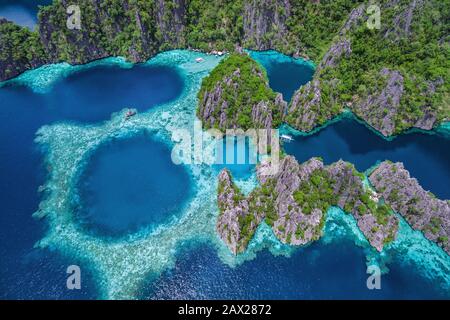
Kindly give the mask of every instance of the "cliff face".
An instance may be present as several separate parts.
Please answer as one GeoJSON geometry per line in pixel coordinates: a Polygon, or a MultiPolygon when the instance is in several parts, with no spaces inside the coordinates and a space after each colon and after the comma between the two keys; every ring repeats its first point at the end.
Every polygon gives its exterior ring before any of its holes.
{"type": "Polygon", "coordinates": [[[251,48],[257,50],[266,50],[286,47],[287,43],[286,35],[288,32],[286,24],[286,20],[291,16],[291,6],[289,0],[248,0],[244,5],[243,28],[244,32],[243,37],[243,43],[245,47],[251,48]]]}
{"type": "MultiPolygon", "coordinates": [[[[83,1],[72,1],[63,0],[54,2],[52,5],[39,10],[39,35],[48,55],[52,61],[66,61],[73,64],[83,63],[113,55],[126,57],[133,62],[145,61],[157,51],[158,43],[155,37],[156,14],[154,2],[115,1],[97,0],[87,2],[83,1]],[[69,29],[66,24],[69,16],[65,9],[74,4],[80,5],[81,29],[69,29]]],[[[165,14],[165,8],[160,8],[159,14],[165,14]]]]}
{"type": "Polygon", "coordinates": [[[210,76],[204,79],[199,95],[199,106],[197,114],[206,128],[217,128],[222,130],[231,129],[270,129],[279,126],[285,112],[286,104],[283,100],[281,94],[275,94],[269,87],[267,78],[265,74],[258,64],[245,54],[234,54],[220,63],[218,67],[212,72],[210,76]]]}
{"type": "Polygon", "coordinates": [[[41,45],[37,34],[30,31],[26,28],[20,27],[4,19],[0,18],[0,81],[8,79],[16,76],[28,69],[36,68],[48,62],[49,61],[41,45]]]}
{"type": "Polygon", "coordinates": [[[304,245],[321,237],[327,209],[331,206],[338,206],[354,217],[359,228],[374,248],[381,251],[385,245],[395,239],[398,228],[398,220],[389,207],[404,217],[413,229],[422,231],[428,239],[435,242],[450,254],[450,204],[448,200],[440,200],[422,188],[419,184],[400,163],[383,162],[369,175],[369,180],[376,190],[371,189],[363,185],[363,175],[357,172],[352,165],[341,160],[326,167],[319,159],[313,158],[300,165],[291,155],[282,159],[278,172],[273,176],[264,176],[260,174],[268,164],[263,162],[257,168],[260,185],[245,198],[232,181],[230,173],[225,170],[220,173],[219,180],[218,200],[220,211],[217,226],[218,234],[234,254],[244,251],[260,222],[264,220],[270,225],[277,238],[284,243],[295,245],[304,245]]]}
{"type": "Polygon", "coordinates": [[[449,201],[441,200],[437,199],[434,195],[426,191],[421,187],[416,179],[410,177],[409,173],[404,167],[402,163],[393,163],[386,161],[378,166],[369,177],[371,183],[393,209],[403,216],[406,220],[414,229],[422,231],[428,239],[435,242],[443,248],[446,252],[450,254],[450,244],[449,240],[450,232],[450,206],[449,201]]]}
{"type": "MultiPolygon", "coordinates": [[[[220,237],[227,245],[234,254],[244,251],[250,239],[263,217],[257,210],[250,210],[250,202],[257,200],[250,198],[245,198],[234,184],[230,172],[224,169],[219,176],[218,205],[221,211],[221,214],[217,222],[217,231],[220,237]]],[[[263,204],[258,200],[259,205],[263,204]]]]}
{"type": "Polygon", "coordinates": [[[185,34],[186,24],[187,2],[189,0],[175,0],[172,2],[161,0],[157,0],[155,9],[157,28],[157,39],[160,44],[161,42],[161,49],[164,50],[166,49],[181,48],[185,47],[186,43],[185,34]]]}
{"type": "MultiPolygon", "coordinates": [[[[367,238],[372,246],[381,251],[384,245],[394,239],[398,228],[398,221],[386,206],[378,203],[376,195],[371,190],[364,187],[361,178],[352,165],[343,161],[339,161],[326,167],[319,159],[314,158],[300,165],[291,155],[282,159],[277,175],[269,177],[258,174],[261,186],[257,188],[247,197],[243,197],[231,180],[230,174],[227,170],[220,173],[218,199],[220,211],[217,226],[218,233],[234,254],[242,252],[255,231],[258,224],[263,220],[271,226],[274,233],[283,243],[295,245],[304,245],[321,237],[327,209],[331,206],[338,206],[352,215],[357,220],[358,226],[367,238]],[[235,237],[241,234],[243,229],[245,237],[235,237]]],[[[258,173],[263,172],[267,162],[258,166],[258,173]]]]}
{"type": "Polygon", "coordinates": [[[363,186],[362,176],[356,173],[355,168],[350,164],[341,160],[327,167],[327,169],[334,180],[334,193],[338,196],[337,205],[355,218],[358,226],[373,247],[375,247],[380,252],[385,244],[395,239],[398,227],[398,219],[390,212],[390,208],[377,202],[382,198],[375,192],[363,186]]]}
{"type": "MultiPolygon", "coordinates": [[[[366,24],[368,18],[366,2],[356,0],[317,1],[301,0],[247,0],[231,1],[171,0],[134,1],[102,0],[82,1],[59,0],[39,10],[39,32],[26,31],[21,28],[1,27],[0,81],[13,77],[28,69],[47,63],[66,61],[73,64],[82,63],[109,56],[123,56],[134,62],[145,61],[159,51],[176,48],[199,48],[203,50],[232,50],[237,45],[256,50],[275,49],[288,54],[310,57],[316,60],[318,66],[313,80],[294,94],[288,113],[275,116],[273,110],[284,110],[285,106],[274,107],[272,101],[258,106],[261,99],[236,120],[226,104],[206,108],[217,113],[211,118],[207,115],[209,123],[221,126],[230,119],[232,126],[238,121],[248,127],[262,127],[275,126],[282,120],[300,130],[309,131],[323,124],[347,108],[386,136],[399,133],[413,127],[429,130],[441,122],[450,119],[448,72],[450,65],[446,58],[448,47],[446,21],[449,14],[448,6],[438,0],[381,0],[382,23],[379,30],[370,30],[366,24]],[[69,30],[66,25],[68,15],[65,9],[70,5],[79,5],[81,10],[81,30],[69,30]]],[[[229,98],[222,95],[225,85],[208,92],[210,101],[218,100],[228,102],[229,98]]]]}
{"type": "MultiPolygon", "coordinates": [[[[321,18],[316,20],[314,16],[327,17],[332,13],[336,13],[336,8],[344,8],[334,15],[333,21],[341,19],[353,5],[346,0],[337,0],[337,4],[322,4],[305,0],[266,0],[262,1],[252,0],[229,1],[225,0],[160,0],[144,1],[94,0],[90,1],[78,0],[55,0],[52,4],[39,9],[39,31],[33,33],[38,41],[31,43],[26,41],[25,52],[42,46],[45,50],[45,58],[32,64],[17,58],[7,62],[20,72],[45,63],[64,61],[74,64],[83,63],[108,56],[123,56],[134,62],[144,61],[159,51],[177,48],[196,48],[204,50],[212,50],[231,51],[236,44],[257,50],[276,49],[289,54],[304,54],[318,50],[314,47],[325,38],[332,39],[332,25],[323,23],[321,18]],[[70,5],[78,5],[81,10],[81,30],[70,30],[66,25],[69,15],[66,11],[70,5]],[[315,28],[314,22],[320,22],[321,26],[315,28]],[[307,39],[303,39],[303,35],[312,33],[307,39]],[[305,25],[310,31],[298,27],[305,25]]],[[[9,78],[5,75],[1,75],[0,81],[9,78]]]]}
{"type": "Polygon", "coordinates": [[[380,76],[384,79],[385,84],[374,93],[369,95],[365,100],[354,107],[355,113],[362,118],[369,124],[380,132],[385,136],[389,136],[393,134],[395,130],[395,122],[400,104],[400,100],[404,91],[404,80],[402,75],[397,71],[384,68],[380,73],[380,76]]]}
{"type": "Polygon", "coordinates": [[[446,55],[445,44],[440,40],[449,35],[444,26],[448,11],[437,1],[406,0],[402,1],[393,0],[381,2],[382,21],[379,29],[370,30],[366,25],[367,18],[366,5],[357,6],[350,13],[340,29],[338,35],[321,58],[312,81],[295,93],[289,107],[289,112],[286,118],[289,124],[300,130],[309,131],[331,119],[347,108],[385,136],[390,136],[413,127],[429,130],[433,129],[439,122],[450,118],[450,107],[448,103],[448,76],[436,71],[440,68],[448,68],[449,64],[440,59],[446,55]],[[422,43],[424,47],[433,48],[433,53],[422,55],[417,43],[422,43]],[[435,27],[429,26],[432,20],[435,27]],[[415,67],[410,67],[413,60],[415,67]]]}
{"type": "Polygon", "coordinates": [[[53,63],[64,61],[74,64],[80,64],[111,56],[123,56],[133,62],[143,62],[161,50],[185,47],[186,0],[130,1],[101,0],[85,1],[78,0],[72,1],[60,0],[40,9],[38,17],[38,31],[32,32],[25,28],[0,28],[0,34],[4,40],[1,45],[0,65],[5,66],[0,73],[0,81],[13,77],[29,69],[37,67],[47,63],[53,63]],[[66,11],[70,5],[78,5],[80,9],[80,15],[81,29],[69,29],[66,24],[69,16],[66,11]],[[33,39],[24,41],[19,52],[19,48],[5,45],[17,38],[17,33],[28,34],[25,38],[33,39]],[[27,59],[20,59],[16,56],[22,52],[29,54],[38,50],[40,56],[27,59]]]}
{"type": "Polygon", "coordinates": [[[286,118],[289,124],[298,129],[305,131],[310,131],[316,127],[324,123],[340,113],[342,109],[337,95],[333,94],[337,81],[336,79],[329,80],[320,78],[321,72],[325,69],[331,69],[337,66],[341,60],[349,57],[352,51],[350,42],[347,38],[342,38],[331,46],[316,69],[316,75],[314,79],[298,90],[294,94],[289,107],[289,113],[286,118]],[[326,96],[321,92],[326,89],[326,96]]]}

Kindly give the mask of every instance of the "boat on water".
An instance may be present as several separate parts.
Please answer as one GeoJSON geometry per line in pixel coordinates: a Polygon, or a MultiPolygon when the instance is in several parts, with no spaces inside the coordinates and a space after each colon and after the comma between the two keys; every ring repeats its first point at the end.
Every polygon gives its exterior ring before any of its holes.
{"type": "Polygon", "coordinates": [[[288,142],[290,142],[294,140],[291,136],[284,134],[280,136],[281,140],[288,142]]]}

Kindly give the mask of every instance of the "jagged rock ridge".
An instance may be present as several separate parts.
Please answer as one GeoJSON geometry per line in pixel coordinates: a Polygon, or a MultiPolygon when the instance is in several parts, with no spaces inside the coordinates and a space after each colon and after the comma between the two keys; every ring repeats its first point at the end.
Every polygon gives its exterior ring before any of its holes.
{"type": "Polygon", "coordinates": [[[450,254],[450,245],[449,241],[450,229],[450,205],[449,201],[441,200],[437,199],[434,195],[426,191],[421,187],[416,179],[410,177],[409,173],[404,167],[402,163],[394,163],[386,161],[378,166],[372,173],[369,178],[370,182],[392,208],[404,217],[409,224],[416,230],[421,230],[428,239],[435,242],[441,246],[446,252],[450,254]]]}
{"type": "Polygon", "coordinates": [[[300,165],[292,156],[287,156],[282,159],[278,172],[273,176],[265,176],[261,174],[269,163],[262,163],[257,167],[258,175],[261,186],[257,188],[245,198],[234,184],[230,173],[225,169],[219,174],[218,202],[220,213],[217,223],[217,232],[234,254],[244,251],[259,223],[264,220],[271,226],[274,233],[282,242],[294,245],[304,245],[321,237],[327,209],[331,206],[338,206],[353,215],[362,231],[372,246],[381,251],[384,245],[394,239],[398,228],[398,221],[386,205],[379,203],[375,193],[363,185],[361,174],[357,173],[351,164],[340,161],[325,167],[321,160],[314,158],[300,165]]]}

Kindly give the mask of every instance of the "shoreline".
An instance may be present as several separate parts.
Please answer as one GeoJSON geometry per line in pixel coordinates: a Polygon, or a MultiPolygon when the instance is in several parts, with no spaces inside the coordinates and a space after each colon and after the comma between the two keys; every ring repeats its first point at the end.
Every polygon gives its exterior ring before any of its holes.
{"type": "MultiPolygon", "coordinates": [[[[0,89],[12,85],[23,85],[28,87],[35,92],[43,93],[50,89],[53,84],[61,79],[81,71],[103,66],[116,66],[120,68],[126,68],[130,69],[136,66],[145,66],[152,65],[151,61],[161,55],[173,52],[181,52],[185,51],[189,53],[210,56],[214,56],[219,59],[225,58],[229,53],[218,56],[196,49],[172,49],[174,50],[161,51],[144,62],[130,62],[123,56],[99,58],[82,64],[71,64],[66,62],[52,63],[28,70],[8,80],[0,81],[0,89]],[[35,81],[36,75],[46,78],[53,77],[42,84],[35,81]]],[[[401,135],[419,132],[422,134],[441,134],[446,138],[450,139],[450,120],[441,122],[431,130],[426,130],[413,127],[405,130],[397,134],[385,136],[356,115],[350,110],[345,107],[342,112],[334,117],[326,121],[324,124],[315,126],[311,131],[302,131],[294,128],[285,122],[279,127],[281,133],[289,133],[298,136],[310,136],[315,134],[328,126],[345,118],[354,120],[363,125],[377,135],[387,141],[391,141],[401,135]]],[[[311,60],[307,60],[301,57],[296,58],[275,50],[255,51],[257,50],[244,49],[249,55],[267,71],[257,59],[252,57],[252,53],[264,55],[272,55],[276,54],[288,61],[298,63],[297,61],[303,61],[300,63],[307,63],[316,68],[316,64],[311,60]]]]}
{"type": "MultiPolygon", "coordinates": [[[[198,187],[193,196],[194,200],[186,206],[177,219],[168,224],[160,225],[150,232],[146,230],[111,243],[104,239],[90,236],[80,230],[68,206],[74,191],[73,184],[87,159],[105,139],[123,136],[132,136],[141,130],[148,130],[167,138],[171,128],[184,123],[185,117],[195,118],[196,89],[200,84],[202,77],[211,70],[208,64],[198,64],[193,61],[194,52],[182,51],[162,54],[147,61],[147,65],[167,65],[182,69],[182,76],[186,79],[184,91],[176,100],[139,114],[125,124],[118,120],[122,119],[122,112],[117,112],[111,119],[92,125],[78,125],[65,122],[43,126],[38,132],[37,144],[46,146],[45,161],[52,165],[54,171],[46,178],[45,185],[48,192],[47,197],[41,199],[42,208],[50,215],[45,220],[50,225],[36,247],[51,247],[64,254],[77,256],[88,261],[99,278],[96,282],[100,298],[132,298],[147,274],[160,274],[173,266],[176,260],[176,248],[191,239],[208,242],[215,246],[220,259],[229,265],[238,265],[255,257],[258,251],[246,251],[244,255],[234,259],[219,240],[214,228],[217,214],[214,202],[215,196],[209,192],[215,190],[217,177],[208,174],[214,171],[200,166],[192,167],[192,172],[197,180],[194,187],[198,187]],[[67,145],[75,136],[77,141],[73,141],[74,145],[67,145]],[[164,114],[175,111],[165,119],[164,114]]],[[[254,245],[262,249],[266,248],[273,254],[282,254],[286,249],[271,241],[274,236],[269,234],[269,239],[264,235],[254,236],[254,245]]],[[[57,79],[44,79],[47,86],[67,74],[63,73],[53,74],[57,79]]],[[[212,65],[217,62],[214,57],[209,57],[212,65]]],[[[422,259],[425,266],[428,260],[422,259]]],[[[428,277],[424,271],[423,277],[428,277]]],[[[39,78],[35,84],[39,85],[39,78]]],[[[333,238],[333,233],[328,235],[333,238]]]]}

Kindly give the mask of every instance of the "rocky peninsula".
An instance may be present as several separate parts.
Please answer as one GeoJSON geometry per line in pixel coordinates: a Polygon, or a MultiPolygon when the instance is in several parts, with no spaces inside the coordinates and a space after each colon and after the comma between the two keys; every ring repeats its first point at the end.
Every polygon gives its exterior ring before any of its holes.
{"type": "Polygon", "coordinates": [[[268,163],[262,163],[257,168],[258,177],[260,185],[246,197],[240,191],[234,183],[230,172],[225,169],[219,174],[218,197],[218,203],[220,214],[217,223],[217,231],[221,238],[235,255],[244,251],[259,224],[264,220],[272,229],[277,238],[284,243],[295,245],[305,245],[321,237],[327,211],[330,206],[338,206],[354,217],[359,227],[375,250],[381,251],[384,245],[395,239],[398,226],[398,221],[391,208],[379,200],[377,194],[362,183],[364,176],[355,170],[352,164],[342,161],[325,166],[319,158],[313,158],[300,165],[292,156],[285,156],[281,161],[278,173],[273,176],[261,175],[268,163]]]}
{"type": "Polygon", "coordinates": [[[232,129],[241,129],[246,130],[250,128],[267,129],[275,128],[280,125],[285,113],[287,105],[284,101],[281,94],[277,94],[270,89],[265,71],[247,55],[242,53],[234,53],[221,62],[203,81],[198,95],[199,105],[197,112],[198,117],[202,120],[205,128],[216,128],[221,130],[232,129]]]}
{"type": "Polygon", "coordinates": [[[450,204],[448,200],[439,200],[432,194],[423,189],[404,167],[402,163],[383,162],[368,176],[370,184],[364,183],[365,176],[355,170],[354,165],[341,160],[327,166],[317,157],[300,164],[291,156],[285,156],[281,161],[278,173],[272,176],[262,175],[267,162],[259,164],[256,171],[260,185],[247,196],[243,195],[235,184],[229,171],[225,169],[219,174],[218,193],[217,199],[220,212],[216,226],[218,234],[234,254],[243,253],[261,221],[265,221],[272,229],[277,238],[284,243],[294,245],[305,245],[321,237],[327,211],[330,206],[337,206],[355,218],[357,225],[372,246],[378,251],[396,238],[399,222],[394,212],[403,216],[413,229],[422,231],[425,237],[441,246],[446,252],[450,253],[449,239],[450,231],[450,204]]]}
{"type": "Polygon", "coordinates": [[[425,237],[441,246],[446,252],[450,254],[450,244],[449,240],[450,232],[450,204],[449,200],[439,200],[430,192],[425,190],[421,187],[416,179],[411,177],[409,173],[404,167],[402,163],[393,163],[389,161],[383,161],[372,173],[368,178],[377,191],[394,210],[404,217],[409,224],[415,229],[423,232],[425,237]]]}

